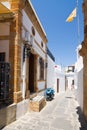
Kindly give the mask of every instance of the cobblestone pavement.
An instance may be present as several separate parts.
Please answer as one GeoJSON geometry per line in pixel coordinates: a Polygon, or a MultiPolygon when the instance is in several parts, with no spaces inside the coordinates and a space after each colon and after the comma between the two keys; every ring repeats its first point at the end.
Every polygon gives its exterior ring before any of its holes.
{"type": "Polygon", "coordinates": [[[81,113],[80,108],[77,101],[76,100],[74,95],[73,92],[69,91],[67,91],[67,92],[59,94],[55,96],[54,100],[50,101],[48,101],[46,106],[39,112],[29,112],[22,117],[18,120],[3,128],[3,130],[87,130],[87,125],[84,119],[82,114],[81,113]]]}

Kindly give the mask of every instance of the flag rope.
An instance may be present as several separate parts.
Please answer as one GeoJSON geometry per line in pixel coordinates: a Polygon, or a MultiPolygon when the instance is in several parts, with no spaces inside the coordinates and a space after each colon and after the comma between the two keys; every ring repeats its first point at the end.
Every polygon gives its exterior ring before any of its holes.
{"type": "Polygon", "coordinates": [[[78,39],[76,40],[78,40],[78,44],[80,44],[80,28],[79,23],[79,19],[78,6],[78,0],[76,0],[77,12],[77,33],[78,37],[77,35],[78,39]]]}

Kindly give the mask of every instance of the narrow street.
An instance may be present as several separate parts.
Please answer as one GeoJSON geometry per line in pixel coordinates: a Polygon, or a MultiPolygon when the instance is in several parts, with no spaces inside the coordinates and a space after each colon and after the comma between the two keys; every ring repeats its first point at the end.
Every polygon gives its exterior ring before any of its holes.
{"type": "Polygon", "coordinates": [[[54,100],[50,101],[48,101],[46,106],[39,112],[29,112],[24,116],[18,120],[12,123],[4,128],[2,129],[5,130],[87,130],[87,125],[82,114],[81,115],[81,111],[77,101],[76,100],[74,94],[74,92],[68,91],[67,92],[59,94],[55,96],[54,100]]]}
{"type": "Polygon", "coordinates": [[[68,2],[63,0],[53,0],[49,1],[45,0],[44,1],[32,0],[0,0],[0,130],[63,130],[87,130],[87,112],[87,0],[69,0],[68,2]],[[49,91],[50,96],[54,95],[54,90],[56,94],[53,100],[45,102],[45,98],[43,96],[45,90],[49,89],[50,88],[53,90],[49,91]],[[37,111],[42,110],[39,112],[35,112],[30,110],[30,105],[32,110],[33,109],[37,111]],[[34,100],[33,98],[37,98],[34,100]]]}

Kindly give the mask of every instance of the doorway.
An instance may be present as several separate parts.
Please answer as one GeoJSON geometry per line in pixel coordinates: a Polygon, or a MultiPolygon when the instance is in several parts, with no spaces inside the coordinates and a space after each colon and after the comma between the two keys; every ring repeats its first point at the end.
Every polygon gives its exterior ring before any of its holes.
{"type": "Polygon", "coordinates": [[[59,91],[59,79],[57,79],[57,94],[59,91]]]}
{"type": "Polygon", "coordinates": [[[68,88],[68,80],[66,76],[65,77],[65,92],[68,88]]]}
{"type": "Polygon", "coordinates": [[[35,67],[34,60],[35,58],[33,54],[31,53],[30,52],[29,61],[29,89],[30,93],[34,93],[35,92],[35,88],[34,83],[35,85],[34,80],[35,82],[34,71],[35,67]]]}
{"type": "Polygon", "coordinates": [[[0,52],[0,62],[5,62],[5,52],[0,52]]]}
{"type": "Polygon", "coordinates": [[[7,105],[9,105],[10,101],[11,103],[10,94],[10,64],[6,62],[5,61],[5,52],[0,52],[0,103],[1,107],[7,105]]]}

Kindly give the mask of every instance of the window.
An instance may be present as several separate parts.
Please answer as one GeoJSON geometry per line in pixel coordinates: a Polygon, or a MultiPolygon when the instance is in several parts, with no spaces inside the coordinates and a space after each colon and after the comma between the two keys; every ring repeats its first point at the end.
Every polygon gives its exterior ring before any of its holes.
{"type": "Polygon", "coordinates": [[[44,80],[44,62],[42,58],[39,59],[40,67],[40,80],[44,80]]]}

